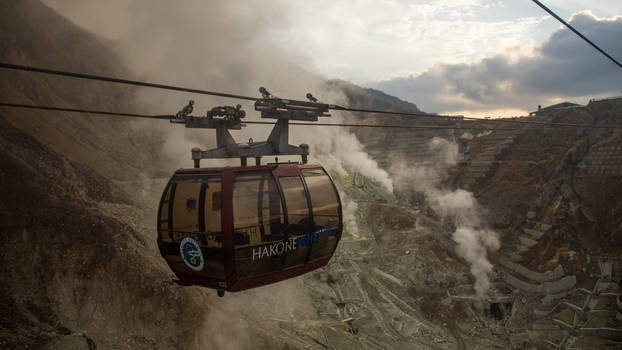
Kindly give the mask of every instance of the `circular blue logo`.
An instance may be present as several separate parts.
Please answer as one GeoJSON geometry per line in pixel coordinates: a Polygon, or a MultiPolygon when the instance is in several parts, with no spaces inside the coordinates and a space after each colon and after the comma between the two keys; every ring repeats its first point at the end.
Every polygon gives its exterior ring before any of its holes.
{"type": "Polygon", "coordinates": [[[204,266],[204,261],[201,249],[197,242],[193,238],[187,237],[181,241],[180,248],[180,254],[185,264],[191,269],[197,271],[201,271],[204,266]]]}

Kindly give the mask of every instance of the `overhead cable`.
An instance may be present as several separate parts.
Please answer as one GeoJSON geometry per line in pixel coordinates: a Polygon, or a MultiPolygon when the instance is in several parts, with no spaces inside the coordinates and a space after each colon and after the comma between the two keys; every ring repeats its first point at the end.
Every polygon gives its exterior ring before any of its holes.
{"type": "Polygon", "coordinates": [[[140,118],[161,119],[169,120],[175,117],[174,115],[150,115],[130,113],[114,112],[94,110],[79,109],[71,108],[49,106],[31,105],[24,104],[6,103],[0,103],[0,106],[7,107],[19,108],[34,109],[45,110],[58,111],[100,115],[117,116],[136,117],[140,118]]]}
{"type": "Polygon", "coordinates": [[[162,89],[186,92],[207,95],[217,96],[238,99],[249,100],[256,101],[258,98],[234,94],[225,93],[175,86],[156,83],[136,81],[102,76],[87,74],[70,72],[30,66],[12,64],[0,62],[0,67],[8,69],[27,71],[49,74],[53,75],[66,76],[74,78],[103,81],[124,84],[162,89]]]}
{"type": "MultiPolygon", "coordinates": [[[[83,79],[96,80],[110,82],[154,88],[186,92],[237,99],[256,101],[261,99],[255,97],[203,90],[162,84],[129,80],[88,74],[70,72],[30,66],[12,64],[0,62],[0,68],[35,72],[83,79]]],[[[347,111],[352,112],[398,115],[428,118],[432,118],[437,120],[442,119],[449,121],[459,122],[463,120],[468,120],[495,123],[522,124],[532,124],[544,126],[559,126],[580,127],[581,125],[562,123],[535,121],[531,121],[500,119],[488,119],[458,116],[449,116],[412,111],[393,111],[353,108],[330,104],[321,104],[326,106],[331,110],[347,111]]]]}
{"type": "MultiPolygon", "coordinates": [[[[259,100],[259,98],[248,96],[219,92],[196,89],[155,83],[130,80],[89,74],[78,73],[37,67],[0,62],[0,68],[26,71],[84,79],[110,82],[138,86],[178,91],[230,98],[254,101],[259,100]]],[[[407,112],[358,109],[329,104],[329,109],[356,112],[405,115],[412,116],[432,117],[437,118],[443,116],[422,112],[407,112]]]]}
{"type": "MultiPolygon", "coordinates": [[[[27,109],[58,111],[89,114],[133,117],[138,118],[159,119],[170,120],[176,117],[173,115],[154,115],[131,113],[81,109],[50,106],[46,106],[26,104],[20,104],[0,102],[0,107],[9,107],[27,109]]],[[[290,122],[289,125],[302,126],[323,126],[346,127],[381,128],[422,129],[443,129],[450,130],[457,129],[480,130],[517,130],[514,128],[490,128],[474,127],[476,128],[445,126],[423,125],[418,126],[408,125],[386,125],[364,124],[329,123],[302,123],[290,122]]],[[[253,121],[242,121],[242,124],[258,124],[275,125],[275,122],[253,121]]]]}
{"type": "MultiPolygon", "coordinates": [[[[518,128],[501,128],[478,126],[471,127],[464,124],[460,126],[432,125],[398,125],[376,124],[327,123],[302,123],[290,122],[289,125],[302,126],[322,126],[345,127],[376,128],[422,129],[449,130],[503,130],[507,131],[518,130],[518,128]]],[[[8,107],[28,109],[48,110],[101,115],[120,116],[154,119],[169,120],[174,119],[175,115],[155,115],[95,110],[81,109],[64,107],[9,103],[0,102],[0,107],[8,107]]],[[[545,125],[540,127],[549,128],[555,128],[559,126],[615,129],[622,129],[622,126],[598,125],[559,124],[549,126],[545,125]]],[[[260,124],[272,125],[276,124],[272,122],[244,120],[240,122],[243,124],[260,124]]],[[[489,122],[489,119],[479,120],[483,123],[489,122]]]]}
{"type": "MultiPolygon", "coordinates": [[[[567,123],[554,122],[534,121],[507,119],[492,119],[486,118],[464,117],[447,116],[431,114],[426,114],[427,117],[433,117],[437,119],[445,119],[445,121],[452,121],[459,122],[463,120],[470,121],[474,121],[494,123],[524,124],[529,124],[553,127],[556,126],[581,127],[582,125],[567,123]]],[[[365,109],[343,108],[344,109],[336,108],[334,109],[340,110],[356,112],[379,113],[384,114],[407,115],[417,115],[410,112],[402,112],[382,111],[365,109]]]]}
{"type": "MultiPolygon", "coordinates": [[[[439,130],[437,129],[446,130],[486,130],[484,131],[493,130],[502,130],[511,131],[518,130],[515,128],[496,128],[474,127],[460,126],[462,127],[450,126],[420,125],[407,125],[365,124],[334,123],[309,123],[289,122],[289,125],[302,126],[322,126],[345,127],[372,128],[386,128],[409,129],[426,129],[439,130]]],[[[243,121],[242,124],[257,124],[276,125],[272,122],[252,121],[243,121]]]]}
{"type": "Polygon", "coordinates": [[[556,19],[563,24],[581,38],[613,62],[621,68],[622,68],[622,64],[611,56],[598,46],[582,34],[576,29],[571,25],[557,15],[551,10],[539,1],[537,0],[531,0],[536,4],[556,19]]]}

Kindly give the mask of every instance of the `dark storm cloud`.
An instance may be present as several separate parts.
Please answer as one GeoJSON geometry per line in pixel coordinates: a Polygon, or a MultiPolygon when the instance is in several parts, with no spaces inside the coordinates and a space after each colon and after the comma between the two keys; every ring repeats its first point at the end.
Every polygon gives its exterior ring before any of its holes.
{"type": "MultiPolygon", "coordinates": [[[[573,99],[585,99],[598,94],[617,94],[622,88],[622,70],[579,38],[569,30],[564,28],[553,33],[547,42],[534,50],[533,54],[529,55],[519,52],[514,55],[506,53],[493,56],[472,64],[438,64],[416,76],[402,77],[376,83],[374,87],[416,103],[427,111],[483,110],[504,108],[533,109],[536,104],[545,104],[553,98],[573,99]]],[[[571,24],[616,59],[622,60],[622,16],[611,19],[598,19],[588,12],[580,12],[571,18],[571,24]]]]}

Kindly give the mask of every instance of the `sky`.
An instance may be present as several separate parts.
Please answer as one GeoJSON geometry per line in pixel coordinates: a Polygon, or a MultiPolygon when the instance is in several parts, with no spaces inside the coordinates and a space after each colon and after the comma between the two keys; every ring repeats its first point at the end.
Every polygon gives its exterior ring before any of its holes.
{"type": "MultiPolygon", "coordinates": [[[[538,107],[567,100],[585,105],[590,98],[617,95],[622,89],[622,70],[573,34],[530,0],[320,0],[290,1],[274,0],[264,3],[269,9],[263,16],[271,25],[262,27],[261,41],[266,47],[275,46],[306,69],[328,79],[344,79],[363,86],[376,88],[416,104],[424,111],[475,116],[499,116],[522,115],[538,107]]],[[[545,4],[563,18],[570,21],[581,31],[617,59],[622,60],[622,0],[543,0],[545,4]]],[[[118,17],[130,16],[124,9],[132,1],[126,0],[77,2],[71,8],[62,0],[44,0],[49,5],[58,8],[62,2],[63,14],[75,22],[112,40],[119,40],[126,35],[128,28],[116,25],[111,26],[104,15],[80,22],[83,11],[118,17]]],[[[236,23],[255,16],[244,2],[232,3],[236,6],[227,31],[236,31],[236,23]]],[[[219,13],[205,13],[206,21],[219,13]]],[[[131,22],[132,18],[126,18],[119,23],[131,22]]],[[[145,8],[144,17],[153,9],[145,8]]]]}
{"type": "MultiPolygon", "coordinates": [[[[622,70],[609,61],[531,1],[527,0],[498,1],[492,0],[439,0],[435,1],[373,0],[345,1],[316,0],[296,3],[294,21],[298,24],[287,31],[275,31],[275,37],[286,47],[301,51],[313,59],[315,70],[329,77],[341,78],[364,86],[376,88],[416,104],[425,111],[474,116],[503,116],[524,115],[542,105],[548,105],[568,100],[584,104],[591,98],[618,94],[622,88],[622,70]],[[555,53],[572,50],[576,62],[566,62],[568,58],[555,53]],[[569,88],[579,83],[583,88],[569,88]],[[567,77],[568,70],[574,73],[567,77]]],[[[545,4],[564,19],[579,18],[574,25],[622,62],[622,18],[614,19],[622,14],[622,0],[578,1],[544,0],[545,4]],[[598,25],[608,24],[610,28],[594,28],[598,25]]]]}
{"type": "MultiPolygon", "coordinates": [[[[439,0],[433,1],[411,0],[368,0],[348,1],[312,0],[303,2],[293,2],[292,16],[294,24],[286,30],[279,29],[274,31],[274,38],[284,45],[303,52],[314,59],[316,69],[326,75],[337,76],[359,84],[392,78],[423,71],[436,63],[462,63],[471,62],[517,46],[526,47],[541,44],[561,25],[531,1],[527,0],[498,1],[490,0],[439,0]]],[[[587,9],[598,17],[611,17],[622,14],[622,1],[617,0],[573,1],[544,1],[563,18],[568,19],[574,13],[587,9]]]]}

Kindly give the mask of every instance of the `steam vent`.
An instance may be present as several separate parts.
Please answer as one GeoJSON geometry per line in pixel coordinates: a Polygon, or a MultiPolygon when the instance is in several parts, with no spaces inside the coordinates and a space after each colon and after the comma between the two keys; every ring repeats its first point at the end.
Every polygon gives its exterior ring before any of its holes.
{"type": "MultiPolygon", "coordinates": [[[[0,349],[92,350],[97,349],[343,349],[620,349],[622,343],[622,98],[595,99],[584,105],[564,104],[505,121],[434,115],[424,118],[402,115],[337,111],[326,105],[320,116],[328,123],[401,126],[396,128],[297,126],[282,131],[297,156],[248,157],[250,167],[260,162],[262,171],[248,171],[248,182],[239,175],[240,159],[202,159],[201,169],[193,169],[192,148],[198,155],[217,144],[215,131],[175,125],[191,114],[199,126],[213,106],[237,106],[236,100],[0,68],[0,103],[78,108],[163,116],[163,120],[1,106],[0,119],[0,349]],[[194,272],[218,266],[209,286],[196,286],[194,272]],[[278,176],[294,178],[297,185],[286,188],[287,182],[278,176]],[[166,247],[158,243],[158,232],[166,236],[166,247]],[[242,271],[256,280],[248,282],[242,271]]],[[[86,30],[50,7],[58,1],[13,0],[0,2],[0,62],[237,93],[283,102],[267,92],[259,96],[257,88],[264,85],[278,97],[382,111],[420,112],[417,106],[381,92],[338,80],[325,80],[267,50],[251,39],[271,32],[228,17],[229,6],[214,1],[212,14],[198,19],[210,29],[185,39],[170,35],[158,26],[139,27],[144,16],[136,13],[127,32],[133,45],[86,30]],[[182,40],[192,41],[193,50],[176,50],[182,40]],[[234,23],[241,35],[221,30],[234,23]],[[164,56],[151,51],[171,45],[164,56]],[[152,36],[165,43],[150,46],[152,36]]],[[[241,107],[220,108],[244,117],[231,133],[240,151],[252,150],[270,135],[270,127],[248,123],[261,120],[251,101],[240,101],[241,107]]],[[[160,24],[185,28],[175,18],[183,5],[175,3],[160,24]]],[[[262,9],[248,2],[247,14],[262,9]]],[[[272,11],[260,21],[273,21],[272,11]]]]}

